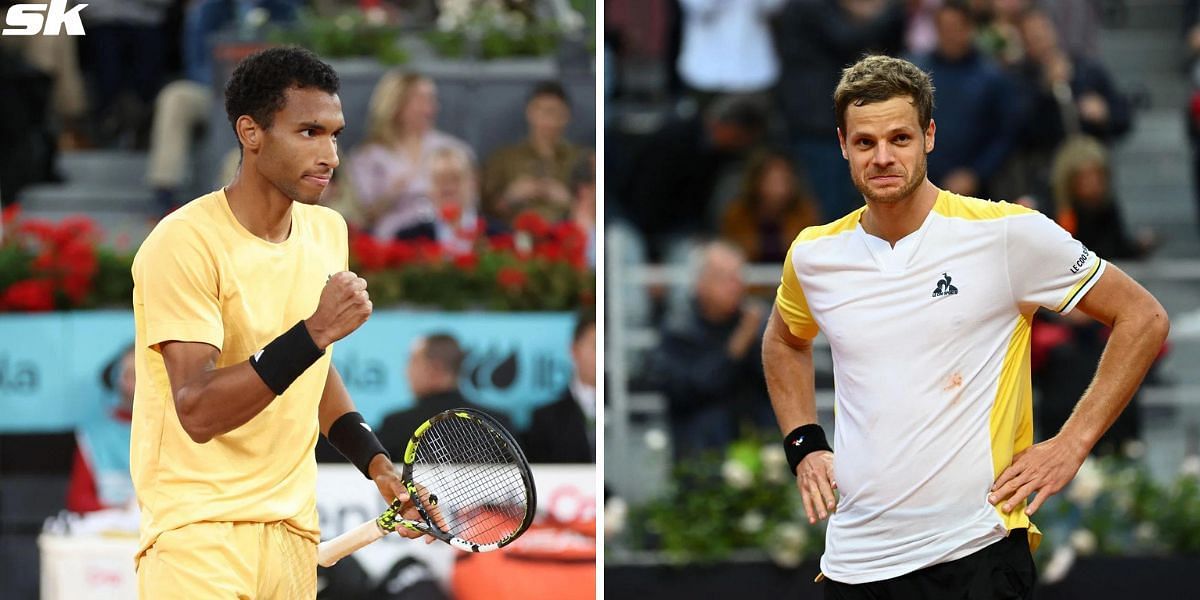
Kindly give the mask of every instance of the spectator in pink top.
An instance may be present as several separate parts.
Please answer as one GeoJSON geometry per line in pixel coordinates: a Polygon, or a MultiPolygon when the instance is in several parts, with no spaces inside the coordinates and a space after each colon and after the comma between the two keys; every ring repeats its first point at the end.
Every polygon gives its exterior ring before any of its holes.
{"type": "Polygon", "coordinates": [[[435,213],[431,198],[431,168],[434,156],[440,149],[455,148],[474,158],[472,151],[464,142],[434,128],[438,109],[436,86],[429,77],[392,71],[385,74],[376,86],[370,102],[367,137],[363,145],[352,154],[349,163],[350,173],[364,219],[360,224],[380,239],[394,239],[399,231],[435,221],[435,213]]]}

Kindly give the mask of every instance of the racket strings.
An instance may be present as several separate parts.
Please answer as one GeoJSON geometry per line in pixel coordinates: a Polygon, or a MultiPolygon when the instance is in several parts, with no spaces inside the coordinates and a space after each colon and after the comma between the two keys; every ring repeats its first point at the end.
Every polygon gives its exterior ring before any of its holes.
{"type": "Polygon", "coordinates": [[[419,441],[413,466],[413,480],[421,491],[421,499],[427,508],[440,514],[440,518],[431,514],[438,527],[452,536],[472,543],[483,544],[500,542],[518,530],[523,522],[529,505],[522,469],[518,465],[519,459],[506,441],[479,420],[461,418],[447,418],[434,423],[419,441]]]}

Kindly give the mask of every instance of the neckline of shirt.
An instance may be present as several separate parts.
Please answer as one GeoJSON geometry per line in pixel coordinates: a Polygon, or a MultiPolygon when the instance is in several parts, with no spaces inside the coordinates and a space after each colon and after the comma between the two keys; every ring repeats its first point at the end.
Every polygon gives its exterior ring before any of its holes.
{"type": "Polygon", "coordinates": [[[933,220],[933,216],[939,203],[943,201],[944,190],[939,192],[934,204],[929,210],[918,229],[898,240],[893,247],[888,241],[866,232],[862,225],[861,214],[855,225],[855,233],[862,240],[881,271],[891,273],[904,271],[909,265],[933,220]]]}
{"type": "Polygon", "coordinates": [[[264,239],[250,232],[237,218],[228,202],[228,196],[223,186],[218,192],[220,205],[224,213],[240,236],[251,239],[267,248],[276,249],[289,249],[297,235],[300,220],[295,201],[291,209],[291,224],[288,237],[280,242],[272,242],[264,239]]]}

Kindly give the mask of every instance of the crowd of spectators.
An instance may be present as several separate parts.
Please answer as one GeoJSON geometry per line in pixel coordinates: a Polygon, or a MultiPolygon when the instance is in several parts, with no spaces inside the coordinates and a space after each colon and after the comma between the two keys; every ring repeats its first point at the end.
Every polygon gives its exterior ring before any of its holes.
{"type": "MultiPolygon", "coordinates": [[[[0,153],[1,194],[6,204],[19,201],[21,189],[32,183],[61,181],[56,169],[56,152],[95,148],[148,153],[144,184],[153,191],[158,217],[188,201],[193,190],[222,184],[238,163],[235,149],[227,157],[216,181],[198,182],[197,156],[206,134],[225,123],[213,121],[214,102],[219,103],[221,67],[216,55],[221,42],[262,43],[269,28],[297,26],[302,11],[333,16],[357,9],[404,27],[434,26],[438,13],[437,2],[306,0],[110,0],[80,10],[87,36],[6,36],[1,40],[0,107],[17,118],[1,126],[12,143],[0,153]]],[[[566,138],[573,101],[560,81],[546,79],[531,86],[524,109],[527,137],[500,141],[506,145],[483,155],[466,141],[438,128],[438,82],[414,69],[398,69],[385,73],[375,87],[365,119],[355,119],[354,127],[367,133],[362,143],[340,149],[343,166],[328,200],[356,229],[384,241],[430,238],[452,251],[474,241],[463,234],[493,235],[510,230],[517,215],[533,211],[552,223],[573,221],[594,238],[594,171],[593,152],[566,138]]]]}
{"type": "MultiPolygon", "coordinates": [[[[607,123],[607,245],[622,265],[663,264],[682,270],[696,251],[705,257],[689,303],[677,300],[688,292],[659,285],[621,287],[625,326],[656,328],[660,342],[647,352],[646,368],[634,368],[631,386],[661,391],[667,400],[676,457],[694,450],[717,448],[737,434],[738,415],[752,418],[767,406],[765,391],[753,389],[763,377],[737,340],[759,301],[770,301],[774,289],[742,289],[734,303],[718,312],[711,307],[716,265],[744,261],[779,266],[792,240],[805,227],[834,220],[863,205],[838,145],[831,95],[843,68],[869,52],[903,56],[931,73],[935,90],[936,147],[928,158],[928,175],[937,186],[958,194],[1020,203],[1045,213],[1106,259],[1140,259],[1154,251],[1157,241],[1153,231],[1130,231],[1123,221],[1112,183],[1117,174],[1109,152],[1134,126],[1133,103],[1098,57],[1099,6],[1087,0],[765,0],[729,3],[682,0],[660,3],[672,8],[679,44],[664,47],[668,85],[658,97],[660,124],[647,130],[616,119],[607,123]],[[734,376],[742,368],[759,372],[734,376]]],[[[1200,54],[1200,2],[1188,2],[1187,39],[1194,57],[1200,54]]],[[[1041,341],[1079,344],[1100,334],[1090,328],[1066,328],[1075,335],[1041,341]]],[[[614,72],[621,73],[621,30],[609,32],[614,72]]],[[[1194,140],[1200,137],[1200,99],[1191,106],[1194,140]]],[[[625,96],[633,105],[647,98],[625,96]]],[[[612,93],[623,93],[619,79],[612,93]]]]}

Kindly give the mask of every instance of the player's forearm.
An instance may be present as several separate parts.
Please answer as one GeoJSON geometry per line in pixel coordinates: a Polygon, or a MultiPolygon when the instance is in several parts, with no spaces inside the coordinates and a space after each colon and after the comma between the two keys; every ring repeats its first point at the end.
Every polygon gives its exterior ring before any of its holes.
{"type": "Polygon", "coordinates": [[[786,327],[778,316],[774,313],[764,335],[762,352],[764,372],[771,401],[781,432],[785,435],[800,426],[817,422],[812,351],[811,342],[805,340],[787,339],[786,327]]]}
{"type": "Polygon", "coordinates": [[[331,363],[325,386],[318,409],[319,428],[322,434],[328,437],[330,429],[333,423],[346,414],[354,411],[355,407],[339,373],[331,363]]]}
{"type": "Polygon", "coordinates": [[[216,436],[232,431],[255,417],[275,399],[276,395],[263,381],[248,361],[239,364],[219,369],[208,370],[197,374],[175,391],[174,397],[176,409],[181,424],[190,437],[197,443],[204,443],[216,436]]]}
{"type": "Polygon", "coordinates": [[[1150,302],[1117,318],[1092,382],[1058,436],[1075,442],[1083,453],[1089,452],[1108,428],[1114,423],[1133,395],[1161,349],[1169,330],[1169,321],[1165,312],[1157,302],[1150,302]]]}

